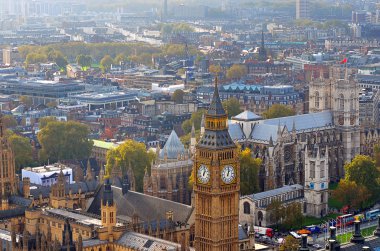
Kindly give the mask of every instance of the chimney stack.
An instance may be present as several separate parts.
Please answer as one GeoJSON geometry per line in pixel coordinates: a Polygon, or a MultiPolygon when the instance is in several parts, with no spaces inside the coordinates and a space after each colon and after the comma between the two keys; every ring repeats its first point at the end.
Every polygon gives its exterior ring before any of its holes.
{"type": "Polygon", "coordinates": [[[306,234],[302,234],[302,239],[300,251],[309,251],[309,250],[307,246],[307,239],[308,235],[306,234]]]}

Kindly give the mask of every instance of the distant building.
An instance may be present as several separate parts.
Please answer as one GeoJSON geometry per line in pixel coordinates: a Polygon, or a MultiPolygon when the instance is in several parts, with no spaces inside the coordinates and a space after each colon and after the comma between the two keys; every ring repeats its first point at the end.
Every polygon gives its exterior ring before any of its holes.
{"type": "Polygon", "coordinates": [[[296,0],[296,19],[309,19],[310,17],[310,0],[296,0]]]}
{"type": "Polygon", "coordinates": [[[65,178],[65,182],[69,184],[73,182],[73,174],[72,169],[66,166],[56,163],[56,164],[44,166],[36,167],[29,167],[22,169],[22,178],[29,178],[31,183],[49,187],[57,182],[57,179],[61,169],[63,173],[65,178]]]}

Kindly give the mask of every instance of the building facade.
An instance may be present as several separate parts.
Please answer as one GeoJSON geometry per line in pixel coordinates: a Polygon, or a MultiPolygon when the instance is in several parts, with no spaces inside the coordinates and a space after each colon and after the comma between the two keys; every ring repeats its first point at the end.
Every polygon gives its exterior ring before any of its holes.
{"type": "Polygon", "coordinates": [[[296,0],[296,19],[309,19],[310,17],[310,0],[296,0]]]}

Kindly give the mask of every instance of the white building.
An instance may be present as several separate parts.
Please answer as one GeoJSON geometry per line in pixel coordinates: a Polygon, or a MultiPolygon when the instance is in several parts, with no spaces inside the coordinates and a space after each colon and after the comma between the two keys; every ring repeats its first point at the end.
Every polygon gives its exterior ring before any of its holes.
{"type": "Polygon", "coordinates": [[[66,182],[69,184],[73,183],[73,174],[72,169],[64,165],[58,164],[56,162],[56,164],[44,166],[36,167],[29,167],[22,169],[22,178],[26,177],[30,178],[30,183],[32,184],[36,184],[49,187],[52,185],[56,183],[58,175],[62,169],[66,179],[66,182]]]}

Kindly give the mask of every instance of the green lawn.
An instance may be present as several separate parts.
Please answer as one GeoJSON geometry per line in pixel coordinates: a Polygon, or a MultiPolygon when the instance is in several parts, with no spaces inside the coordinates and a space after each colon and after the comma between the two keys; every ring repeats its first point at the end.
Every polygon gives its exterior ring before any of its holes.
{"type": "Polygon", "coordinates": [[[322,218],[318,218],[307,216],[305,217],[304,224],[302,224],[306,226],[313,225],[318,225],[327,221],[330,219],[335,219],[341,214],[330,214],[322,218]]]}
{"type": "MultiPolygon", "coordinates": [[[[353,232],[350,232],[342,235],[338,235],[337,238],[337,240],[341,243],[345,243],[349,242],[353,234],[353,232]]],[[[367,237],[373,235],[373,233],[376,228],[376,226],[374,226],[364,229],[362,229],[361,232],[364,237],[367,237]]]]}

